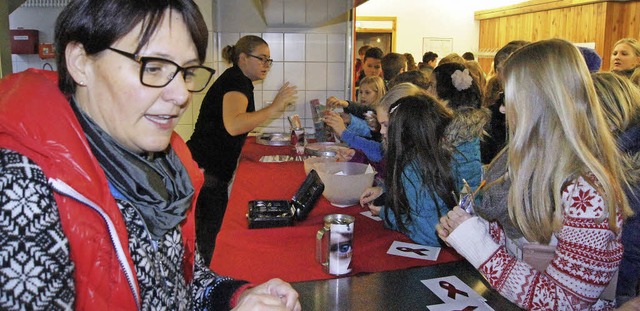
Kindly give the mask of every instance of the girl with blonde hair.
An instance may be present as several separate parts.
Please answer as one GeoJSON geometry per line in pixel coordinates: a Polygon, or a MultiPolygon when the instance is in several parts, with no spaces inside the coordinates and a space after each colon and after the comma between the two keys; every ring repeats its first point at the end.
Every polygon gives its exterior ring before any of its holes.
{"type": "Polygon", "coordinates": [[[440,236],[473,264],[502,295],[525,309],[577,310],[610,309],[614,302],[598,298],[618,270],[623,248],[620,242],[620,231],[623,218],[631,214],[623,189],[626,178],[620,155],[601,109],[589,72],[582,56],[574,44],[560,39],[551,39],[530,44],[513,53],[505,64],[504,71],[506,113],[509,127],[508,175],[512,182],[509,192],[508,206],[503,207],[526,238],[525,245],[507,249],[503,231],[499,225],[471,215],[457,207],[442,218],[436,228],[440,236]],[[555,246],[553,258],[543,271],[538,271],[525,261],[521,251],[523,246],[530,243],[555,246]]]}
{"type": "Polygon", "coordinates": [[[611,56],[610,66],[612,72],[623,75],[624,76],[630,78],[640,65],[640,43],[634,38],[622,38],[615,43],[611,56]]]}
{"type": "Polygon", "coordinates": [[[630,176],[631,187],[626,190],[630,208],[634,211],[634,216],[630,217],[625,221],[622,236],[622,243],[624,248],[616,290],[616,304],[620,305],[637,296],[640,277],[640,216],[640,184],[637,180],[640,176],[640,90],[629,80],[619,75],[609,72],[600,72],[592,75],[595,87],[606,118],[629,167],[627,172],[630,176]]]}
{"type": "Polygon", "coordinates": [[[356,103],[343,100],[338,100],[332,97],[327,100],[329,106],[337,104],[344,107],[344,113],[330,111],[323,118],[324,122],[331,127],[334,133],[345,143],[351,148],[359,150],[370,160],[378,163],[381,159],[379,144],[381,139],[379,132],[379,125],[375,119],[374,107],[375,103],[383,97],[386,91],[383,79],[377,76],[368,76],[361,80],[359,91],[359,103],[356,103]]]}
{"type": "MultiPolygon", "coordinates": [[[[383,131],[386,131],[386,127],[389,118],[388,116],[389,106],[402,97],[423,93],[426,91],[411,83],[405,82],[395,86],[373,105],[375,109],[377,122],[380,126],[381,141],[370,140],[363,137],[356,136],[350,145],[353,149],[344,150],[339,152],[339,159],[347,161],[373,164],[380,177],[384,175],[384,138],[383,131]]],[[[341,120],[327,115],[325,122],[335,128],[340,125],[341,120]]],[[[342,133],[341,139],[349,141],[351,133],[345,135],[348,131],[344,130],[342,133]]]]}

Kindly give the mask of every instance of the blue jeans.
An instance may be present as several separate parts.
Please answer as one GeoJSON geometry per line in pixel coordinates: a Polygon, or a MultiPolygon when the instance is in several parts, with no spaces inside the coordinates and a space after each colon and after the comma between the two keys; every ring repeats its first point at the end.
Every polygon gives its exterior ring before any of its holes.
{"type": "Polygon", "coordinates": [[[635,216],[628,218],[623,226],[622,237],[622,243],[624,247],[623,257],[619,269],[619,276],[616,291],[616,304],[619,306],[638,295],[638,288],[640,276],[640,216],[637,211],[635,216]]]}

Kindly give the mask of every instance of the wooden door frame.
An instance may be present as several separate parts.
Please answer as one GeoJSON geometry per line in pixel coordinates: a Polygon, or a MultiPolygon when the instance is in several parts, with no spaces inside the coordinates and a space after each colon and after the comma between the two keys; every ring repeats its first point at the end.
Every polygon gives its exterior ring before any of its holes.
{"type": "MultiPolygon", "coordinates": [[[[396,52],[396,33],[397,17],[393,16],[356,16],[356,23],[355,32],[368,33],[391,33],[391,52],[396,52]],[[357,27],[357,22],[361,21],[387,21],[392,23],[392,28],[365,28],[357,27]]],[[[354,39],[355,42],[355,36],[354,39]]]]}

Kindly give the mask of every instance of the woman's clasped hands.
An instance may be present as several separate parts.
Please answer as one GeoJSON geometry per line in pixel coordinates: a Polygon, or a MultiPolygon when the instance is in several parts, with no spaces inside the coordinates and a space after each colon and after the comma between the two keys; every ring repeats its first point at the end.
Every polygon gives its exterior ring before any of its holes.
{"type": "Polygon", "coordinates": [[[237,306],[233,310],[237,311],[246,310],[274,310],[301,311],[301,306],[298,297],[298,293],[287,283],[279,279],[272,279],[264,283],[255,287],[245,290],[239,297],[237,306]]]}

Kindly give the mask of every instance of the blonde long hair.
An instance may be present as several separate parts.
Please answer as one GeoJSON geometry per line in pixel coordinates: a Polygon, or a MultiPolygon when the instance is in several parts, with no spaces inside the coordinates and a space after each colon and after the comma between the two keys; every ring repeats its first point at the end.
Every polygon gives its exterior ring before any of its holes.
{"type": "Polygon", "coordinates": [[[631,214],[621,184],[626,182],[620,154],[602,112],[589,71],[579,50],[569,42],[558,38],[532,43],[516,51],[507,61],[504,68],[505,96],[509,132],[508,169],[512,183],[509,193],[509,214],[528,240],[547,244],[554,232],[562,227],[563,211],[561,193],[566,184],[579,177],[591,173],[599,180],[593,185],[603,197],[608,213],[603,213],[603,219],[608,216],[609,228],[617,231],[617,211],[625,216],[631,214]]]}
{"type": "Polygon", "coordinates": [[[611,72],[601,72],[592,74],[594,85],[607,120],[614,131],[614,135],[624,131],[630,126],[637,124],[640,120],[640,89],[629,79],[611,72]]]}
{"type": "Polygon", "coordinates": [[[371,86],[373,90],[374,90],[376,94],[376,98],[374,101],[374,103],[382,98],[386,92],[385,84],[383,79],[378,76],[368,76],[364,78],[363,78],[361,82],[360,83],[360,88],[361,88],[365,85],[371,86]]]}

